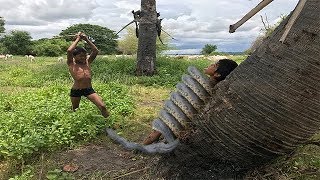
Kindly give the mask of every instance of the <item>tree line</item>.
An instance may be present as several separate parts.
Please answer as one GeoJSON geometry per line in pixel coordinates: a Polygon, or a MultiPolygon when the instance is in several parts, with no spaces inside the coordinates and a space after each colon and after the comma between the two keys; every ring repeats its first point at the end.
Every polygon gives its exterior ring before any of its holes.
{"type": "MultiPolygon", "coordinates": [[[[72,35],[80,31],[85,32],[89,37],[93,39],[95,44],[102,54],[127,54],[131,55],[137,53],[138,45],[138,40],[135,34],[135,30],[132,26],[127,28],[127,34],[122,39],[118,40],[118,35],[113,31],[107,28],[98,25],[84,24],[75,24],[61,31],[57,36],[50,38],[44,38],[36,40],[32,40],[30,33],[26,31],[22,31],[14,30],[7,34],[4,34],[5,30],[4,26],[6,21],[0,16],[0,54],[12,54],[16,55],[35,54],[39,56],[51,56],[51,57],[63,55],[73,39],[72,35]]],[[[262,40],[271,34],[273,31],[286,16],[282,16],[280,21],[273,25],[265,25],[265,29],[262,29],[261,35],[253,42],[251,47],[245,52],[249,54],[258,47],[262,40]]],[[[173,49],[175,48],[169,45],[170,36],[161,33],[161,37],[163,44],[158,39],[156,43],[157,53],[160,53],[166,50],[173,49]]],[[[205,44],[200,53],[206,55],[218,55],[223,53],[217,52],[217,45],[211,44],[205,44]]],[[[89,47],[85,44],[82,45],[89,49],[89,47]]]]}
{"type": "MultiPolygon", "coordinates": [[[[0,17],[0,54],[8,54],[19,55],[34,54],[38,56],[49,56],[53,57],[62,55],[66,53],[66,51],[74,37],[75,34],[80,31],[85,32],[98,48],[101,54],[135,54],[137,51],[137,42],[138,40],[132,32],[132,28],[127,29],[128,33],[121,40],[116,40],[119,38],[114,31],[102,26],[89,24],[76,24],[69,27],[63,30],[57,35],[50,38],[44,38],[36,40],[32,40],[30,33],[26,31],[13,30],[5,35],[5,29],[4,27],[5,23],[4,19],[0,17]]],[[[163,35],[162,39],[164,43],[164,45],[157,41],[157,51],[160,52],[166,50],[170,48],[168,44],[169,38],[163,35]]],[[[91,49],[85,44],[80,42],[80,45],[86,47],[84,48],[91,49]]]]}

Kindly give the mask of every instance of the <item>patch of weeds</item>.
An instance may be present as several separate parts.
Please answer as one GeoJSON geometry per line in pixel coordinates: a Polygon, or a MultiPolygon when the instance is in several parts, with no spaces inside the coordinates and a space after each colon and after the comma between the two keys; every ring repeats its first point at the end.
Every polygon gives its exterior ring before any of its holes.
{"type": "Polygon", "coordinates": [[[49,180],[74,180],[75,178],[70,174],[59,169],[53,169],[55,170],[51,170],[47,172],[46,177],[49,180]]]}

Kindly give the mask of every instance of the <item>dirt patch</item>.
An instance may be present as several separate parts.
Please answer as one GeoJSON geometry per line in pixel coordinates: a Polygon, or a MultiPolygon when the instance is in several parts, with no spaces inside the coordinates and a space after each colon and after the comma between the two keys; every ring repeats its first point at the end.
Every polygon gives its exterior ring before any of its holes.
{"type": "Polygon", "coordinates": [[[151,166],[157,158],[157,156],[150,156],[135,152],[131,151],[127,151],[121,147],[112,143],[107,146],[96,145],[94,144],[90,144],[71,150],[57,154],[54,157],[58,163],[61,168],[66,165],[71,164],[79,166],[77,171],[71,174],[77,179],[91,179],[95,178],[104,179],[149,179],[150,171],[151,166]]]}
{"type": "Polygon", "coordinates": [[[239,179],[243,179],[243,172],[236,166],[233,163],[207,157],[200,156],[189,146],[185,144],[181,144],[175,151],[169,154],[163,156],[156,162],[157,166],[157,172],[152,166],[153,177],[160,177],[164,179],[200,179],[205,180],[220,179],[227,180],[239,179]]]}
{"type": "Polygon", "coordinates": [[[97,143],[89,144],[70,150],[53,155],[52,159],[58,164],[55,165],[61,169],[66,165],[73,165],[78,167],[77,171],[70,173],[76,179],[149,179],[229,179],[241,179],[238,173],[232,165],[216,160],[204,160],[204,157],[195,156],[188,146],[184,145],[180,145],[178,149],[171,153],[163,155],[148,155],[133,151],[128,151],[124,149],[119,145],[111,141],[109,141],[102,144],[97,143]]]}

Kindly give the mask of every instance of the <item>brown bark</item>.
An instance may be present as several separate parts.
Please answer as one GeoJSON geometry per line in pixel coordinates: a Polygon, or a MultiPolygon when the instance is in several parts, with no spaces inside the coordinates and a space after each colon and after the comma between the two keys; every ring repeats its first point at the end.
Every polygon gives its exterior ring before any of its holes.
{"type": "MultiPolygon", "coordinates": [[[[266,39],[258,49],[232,72],[226,79],[215,86],[211,101],[207,104],[202,113],[192,120],[195,131],[186,142],[175,151],[174,155],[162,162],[167,171],[181,175],[190,174],[193,168],[199,171],[199,164],[208,164],[202,169],[209,174],[216,168],[221,168],[214,163],[219,162],[232,162],[231,172],[252,167],[269,161],[280,155],[291,153],[294,149],[306,142],[311,136],[319,131],[320,123],[320,22],[319,16],[320,0],[307,0],[306,4],[293,25],[284,43],[279,41],[284,32],[284,27],[290,17],[283,21],[270,37],[266,39]],[[169,161],[172,165],[165,163],[169,161]]],[[[221,170],[229,169],[223,166],[221,170]]]]}
{"type": "Polygon", "coordinates": [[[157,16],[156,7],[156,1],[154,0],[141,0],[141,10],[139,28],[139,34],[138,47],[137,60],[136,75],[153,75],[156,71],[155,60],[156,62],[156,34],[157,36],[156,25],[157,16]]]}

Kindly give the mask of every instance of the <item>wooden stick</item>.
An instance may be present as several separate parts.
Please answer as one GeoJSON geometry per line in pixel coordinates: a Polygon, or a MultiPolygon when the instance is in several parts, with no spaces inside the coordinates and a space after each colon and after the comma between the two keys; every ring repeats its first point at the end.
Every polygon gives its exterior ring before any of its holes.
{"type": "Polygon", "coordinates": [[[126,25],[120,30],[115,34],[117,35],[124,29],[131,24],[137,21],[135,20],[133,20],[126,25]]]}
{"type": "Polygon", "coordinates": [[[238,28],[248,20],[258,12],[272,2],[274,0],[264,0],[261,2],[254,8],[241,19],[239,21],[234,24],[229,26],[229,33],[233,33],[238,28]]]}
{"type": "Polygon", "coordinates": [[[279,41],[283,44],[289,32],[296,20],[300,14],[307,0],[299,0],[298,4],[295,9],[293,13],[285,27],[285,30],[282,36],[279,41]]]}
{"type": "Polygon", "coordinates": [[[145,168],[130,172],[116,177],[112,178],[114,180],[114,179],[118,179],[132,174],[142,171],[149,169],[151,167],[145,167],[145,168]]]}
{"type": "Polygon", "coordinates": [[[75,37],[76,35],[77,34],[71,35],[72,34],[68,35],[59,35],[51,37],[53,38],[58,38],[71,37],[75,37]]]}
{"type": "Polygon", "coordinates": [[[172,38],[170,39],[177,40],[175,38],[171,36],[168,32],[164,31],[161,27],[161,31],[162,31],[168,35],[170,37],[172,38]]]}
{"type": "Polygon", "coordinates": [[[39,180],[42,180],[42,176],[44,167],[43,166],[44,155],[42,152],[41,157],[41,167],[39,175],[39,180]]]}

